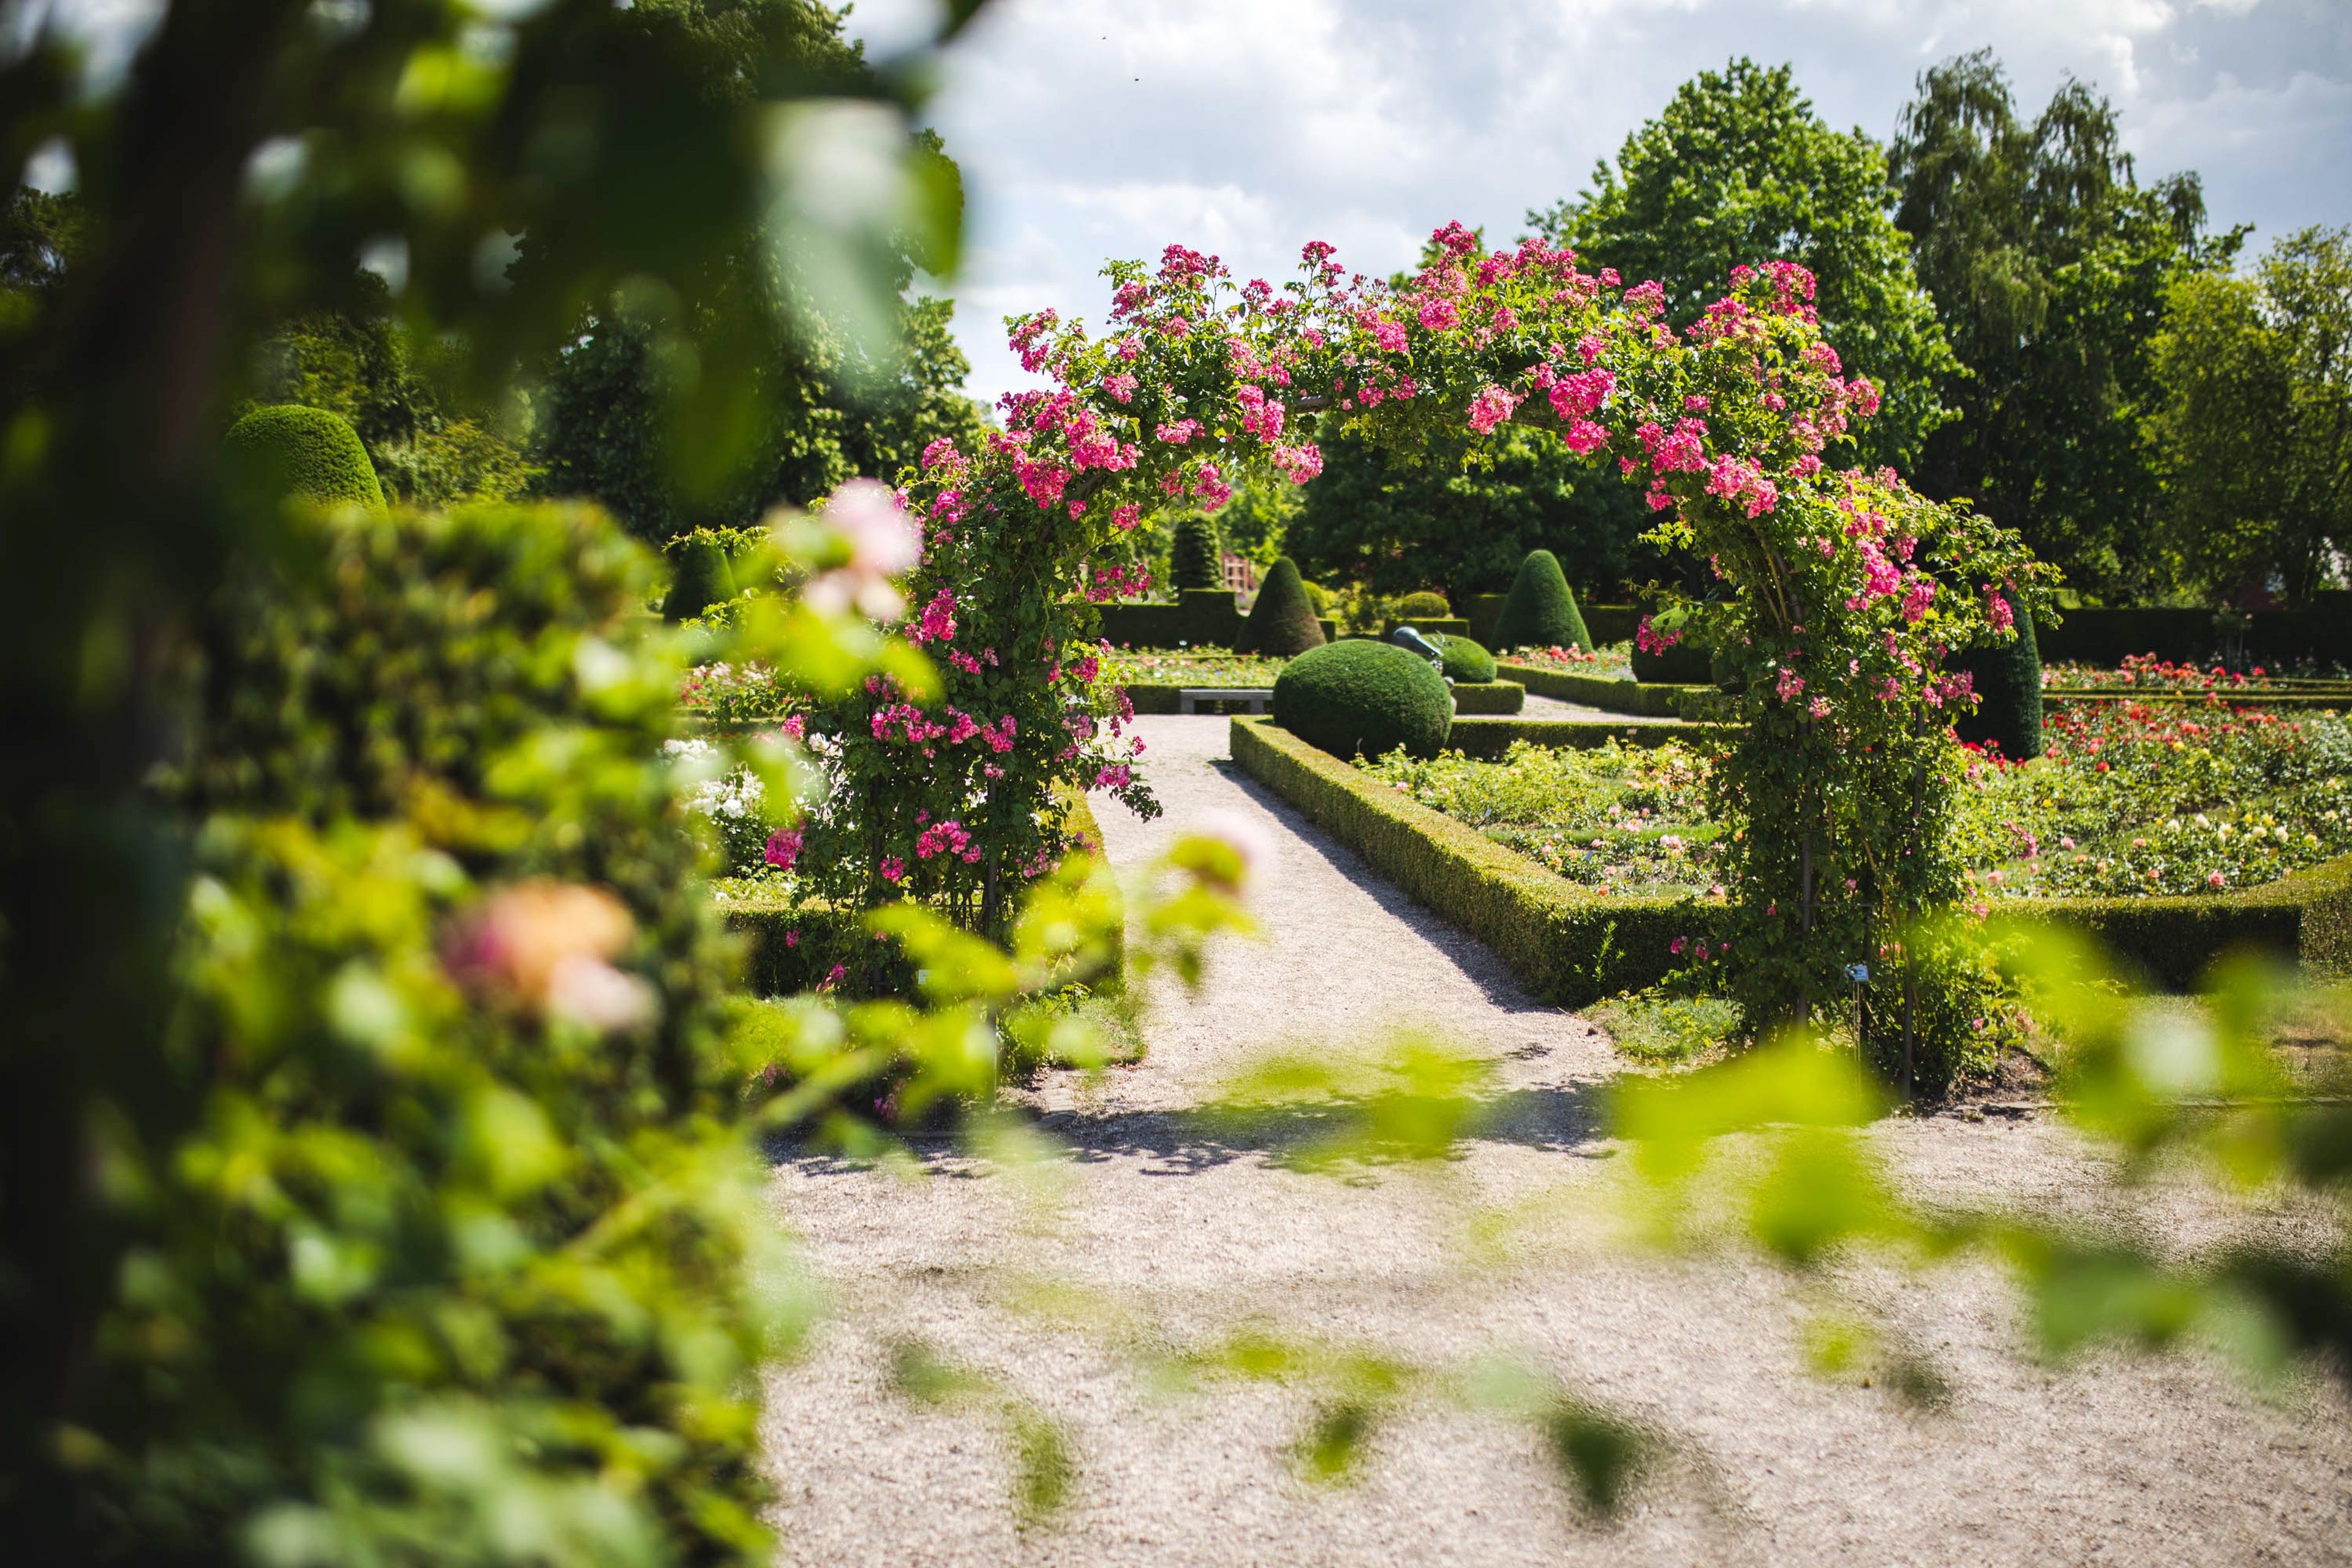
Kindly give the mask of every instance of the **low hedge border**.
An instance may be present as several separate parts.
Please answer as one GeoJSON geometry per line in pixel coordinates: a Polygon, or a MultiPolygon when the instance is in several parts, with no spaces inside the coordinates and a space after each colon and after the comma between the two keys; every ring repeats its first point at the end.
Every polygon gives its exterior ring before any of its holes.
{"type": "Polygon", "coordinates": [[[1627,746],[1652,747],[1675,741],[1700,745],[1728,733],[1731,725],[1524,718],[1473,718],[1458,719],[1449,731],[1446,747],[1476,760],[1495,761],[1503,757],[1514,742],[1524,740],[1538,745],[1564,749],[1592,749],[1612,741],[1627,746]]]}
{"type": "Polygon", "coordinates": [[[1683,693],[1710,691],[1712,688],[1639,683],[1633,680],[1579,675],[1517,662],[1498,662],[1499,676],[1523,684],[1528,690],[1538,695],[1611,710],[1656,718],[1678,717],[1677,701],[1683,693]]]}
{"type": "MultiPolygon", "coordinates": [[[[1257,718],[1235,718],[1230,727],[1234,762],[1423,904],[1493,949],[1535,995],[1575,1008],[1654,983],[1675,966],[1668,947],[1675,936],[1716,939],[1723,932],[1723,911],[1685,899],[1601,895],[1557,876],[1520,855],[1257,718]]],[[[2213,897],[2018,900],[1996,907],[2010,921],[2059,921],[2087,932],[2153,984],[2180,991],[2193,986],[2216,958],[2234,949],[2255,947],[2294,957],[2321,975],[2352,975],[2352,858],[2336,860],[2261,887],[2213,897]]],[[[1486,722],[1497,733],[1513,726],[1486,722]]]]}
{"type": "Polygon", "coordinates": [[[1509,715],[1520,712],[1524,705],[1526,687],[1513,680],[1498,679],[1491,682],[1457,683],[1452,688],[1456,715],[1509,715]]]}
{"type": "MultiPolygon", "coordinates": [[[[758,996],[789,995],[813,988],[856,942],[865,939],[862,910],[841,909],[816,900],[796,902],[781,897],[725,899],[718,904],[725,922],[744,942],[744,978],[747,990],[758,996]]],[[[1073,793],[1062,796],[1066,826],[1093,856],[1105,857],[1105,840],[1087,798],[1073,793]]],[[[1097,994],[1113,994],[1125,985],[1125,933],[1122,926],[1114,932],[1112,967],[1093,987],[1097,994]]]]}
{"type": "Polygon", "coordinates": [[[1668,951],[1675,936],[1717,936],[1722,912],[1682,898],[1603,896],[1559,877],[1275,726],[1270,719],[1235,717],[1231,723],[1231,751],[1235,763],[1433,911],[1492,948],[1535,996],[1574,1008],[1660,980],[1676,962],[1668,951]]]}

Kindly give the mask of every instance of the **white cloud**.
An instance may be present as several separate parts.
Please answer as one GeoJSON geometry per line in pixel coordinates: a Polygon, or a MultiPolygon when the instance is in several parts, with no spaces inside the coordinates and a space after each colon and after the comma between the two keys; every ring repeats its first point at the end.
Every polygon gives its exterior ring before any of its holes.
{"type": "Polygon", "coordinates": [[[1465,0],[1445,6],[1405,0],[998,0],[950,56],[933,117],[965,169],[973,201],[973,248],[958,290],[960,334],[974,362],[973,389],[987,395],[1026,381],[1002,347],[998,315],[1046,306],[1098,321],[1108,296],[1097,274],[1105,258],[1152,256],[1171,241],[1217,251],[1243,276],[1288,277],[1304,240],[1329,239],[1353,266],[1382,272],[1408,263],[1426,232],[1452,217],[1514,237],[1526,210],[1566,196],[1686,79],[1735,55],[1791,63],[1825,119],[1886,138],[1919,70],[1950,55],[1990,45],[2008,67],[2027,113],[2072,73],[2113,97],[2145,177],[2198,168],[2218,222],[2254,221],[2265,234],[2347,216],[2352,188],[2352,8],[2329,0],[1465,0]]]}

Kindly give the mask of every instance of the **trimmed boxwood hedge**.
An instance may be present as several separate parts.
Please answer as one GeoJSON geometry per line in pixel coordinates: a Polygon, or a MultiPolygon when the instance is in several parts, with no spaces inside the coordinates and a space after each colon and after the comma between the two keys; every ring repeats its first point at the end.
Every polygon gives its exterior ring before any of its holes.
{"type": "MultiPolygon", "coordinates": [[[[1492,947],[1535,994],[1571,1007],[1654,982],[1674,966],[1666,947],[1675,935],[1719,935],[1724,911],[1686,900],[1639,896],[1605,898],[1565,879],[1355,768],[1306,746],[1259,719],[1235,718],[1230,744],[1234,761],[1423,904],[1492,947]]],[[[2006,921],[2062,922],[2087,931],[2150,983],[2174,989],[2192,987],[2218,958],[2236,949],[2260,949],[2295,958],[2322,975],[2352,976],[2352,859],[2347,858],[2266,885],[2222,896],[2032,900],[2000,906],[2006,921]]],[[[1507,748],[1509,731],[1536,726],[1488,720],[1455,726],[1454,748],[1467,751],[1465,731],[1486,730],[1507,748]]]]}
{"type": "Polygon", "coordinates": [[[1450,691],[1436,668],[1418,655],[1394,644],[1349,639],[1310,651],[1289,661],[1275,681],[1272,704],[1276,722],[1335,754],[1382,756],[1401,746],[1413,757],[1433,757],[1442,747],[1454,713],[1450,691]]]}
{"type": "MultiPolygon", "coordinates": [[[[728,900],[718,904],[726,925],[744,942],[744,984],[754,995],[790,995],[811,989],[858,942],[871,940],[864,931],[862,912],[816,901],[794,902],[780,897],[728,900]]],[[[1061,796],[1066,827],[1097,855],[1103,854],[1104,837],[1085,796],[1070,792],[1061,796]]],[[[1123,988],[1125,982],[1124,931],[1114,929],[1112,966],[1094,986],[1096,993],[1108,995],[1123,988]]],[[[911,984],[912,974],[884,977],[911,984]]]]}
{"type": "Polygon", "coordinates": [[[1580,1006],[1654,983],[1677,964],[1669,949],[1675,936],[1717,937],[1724,912],[1686,899],[1605,897],[1574,884],[1260,719],[1238,717],[1232,721],[1231,750],[1234,761],[1420,902],[1495,950],[1533,994],[1564,1006],[1580,1006]]]}
{"type": "Polygon", "coordinates": [[[1483,646],[1465,635],[1444,635],[1436,638],[1442,658],[1442,671],[1446,679],[1457,684],[1488,684],[1496,679],[1496,665],[1493,655],[1483,646]]]}
{"type": "Polygon", "coordinates": [[[232,426],[223,441],[223,467],[241,504],[268,506],[292,495],[330,505],[355,503],[378,515],[387,510],[380,482],[363,444],[349,423],[331,411],[299,405],[257,406],[232,426]]]}
{"type": "Polygon", "coordinates": [[[1453,688],[1455,715],[1476,714],[1517,714],[1524,706],[1525,688],[1517,682],[1497,679],[1482,682],[1457,681],[1453,688]]]}
{"type": "Polygon", "coordinates": [[[1677,718],[1679,698],[1684,692],[1712,691],[1712,687],[1643,684],[1630,680],[1577,674],[1505,659],[1497,664],[1498,676],[1521,683],[1530,693],[1602,709],[1657,718],[1677,718]]]}
{"type": "Polygon", "coordinates": [[[1524,559],[1494,626],[1491,641],[1496,648],[1578,647],[1590,651],[1594,644],[1556,555],[1548,550],[1537,550],[1524,559]]]}

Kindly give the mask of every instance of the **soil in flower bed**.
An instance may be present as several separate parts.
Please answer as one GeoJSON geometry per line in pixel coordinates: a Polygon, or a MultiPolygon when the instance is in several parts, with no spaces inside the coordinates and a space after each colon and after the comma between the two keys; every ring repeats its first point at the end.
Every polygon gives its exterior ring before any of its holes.
{"type": "MultiPolygon", "coordinates": [[[[1960,799],[1959,841],[1971,882],[1984,898],[2208,893],[2259,885],[2352,851],[2352,725],[2338,718],[2116,703],[2062,711],[2049,721],[2047,755],[2021,765],[1969,756],[1960,799]]],[[[1366,767],[1372,774],[1577,882],[1621,892],[1685,892],[1719,900],[1721,824],[1707,817],[1706,755],[1684,744],[1569,752],[1517,742],[1500,762],[1475,762],[1454,752],[1421,763],[1397,753],[1366,767]]]]}

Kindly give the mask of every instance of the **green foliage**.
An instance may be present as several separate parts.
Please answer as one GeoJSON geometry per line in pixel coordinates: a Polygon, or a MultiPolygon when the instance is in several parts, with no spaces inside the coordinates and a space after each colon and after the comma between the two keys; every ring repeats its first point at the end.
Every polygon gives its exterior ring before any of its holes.
{"type": "MultiPolygon", "coordinates": [[[[71,29],[41,27],[11,42],[0,135],[16,156],[56,139],[79,174],[65,267],[37,289],[10,289],[0,342],[0,574],[18,600],[0,627],[12,742],[32,762],[0,771],[0,822],[20,826],[0,864],[6,1205],[0,1305],[0,1477],[15,1552],[35,1561],[592,1563],[764,1561],[749,1407],[765,1311],[791,1307],[741,1246],[772,1234],[730,1117],[742,1079],[713,1045],[717,958],[656,743],[674,708],[677,668],[635,638],[655,578],[598,523],[377,522],[325,545],[303,525],[258,536],[226,500],[214,425],[252,393],[277,324],[348,307],[356,247],[406,258],[400,316],[467,398],[505,408],[512,374],[572,342],[584,300],[699,300],[701,268],[756,216],[824,321],[863,342],[898,307],[883,253],[950,268],[960,216],[953,184],[905,129],[924,74],[919,55],[884,93],[798,70],[793,30],[838,25],[798,0],[551,6],[501,20],[467,6],[329,7],[171,0],[121,71],[85,72],[71,29]],[[443,943],[554,885],[623,948],[510,996],[457,991],[443,943]],[[197,723],[194,637],[232,577],[247,611],[242,667],[292,709],[216,690],[198,786],[220,809],[207,820],[159,784],[197,723]],[[375,633],[430,627],[436,641],[362,647],[321,605],[358,606],[375,633]],[[411,547],[444,564],[447,581],[414,574],[411,547]],[[650,1024],[600,1029],[643,999],[650,1024]]],[[[651,306],[668,361],[698,368],[668,388],[720,468],[772,392],[751,353],[774,318],[651,306]]],[[[876,650],[829,623],[773,663],[855,680],[876,650]]]]}
{"type": "Polygon", "coordinates": [[[1243,650],[1271,657],[1294,656],[1322,646],[1325,641],[1313,603],[1295,563],[1286,555],[1277,560],[1261,584],[1244,627],[1243,650]]]}
{"type": "Polygon", "coordinates": [[[1393,644],[1348,639],[1317,648],[1292,660],[1276,679],[1273,700],[1274,720],[1284,729],[1339,757],[1381,756],[1402,746],[1415,756],[1433,756],[1443,745],[1452,721],[1452,703],[1442,675],[1423,658],[1393,644]]]}
{"type": "Polygon", "coordinates": [[[1452,616],[1450,605],[1443,593],[1425,589],[1407,593],[1396,604],[1396,616],[1402,619],[1446,618],[1452,616]]]}
{"type": "Polygon", "coordinates": [[[2015,618],[2016,636],[2011,641],[1974,649],[1957,663],[1972,676],[1979,706],[1954,722],[1962,741],[1996,745],[2002,759],[2023,762],[2042,755],[2043,707],[2042,668],[2032,615],[2013,595],[2006,595],[2015,618]]]}
{"type": "Polygon", "coordinates": [[[1519,566],[1493,633],[1495,645],[1500,649],[1575,647],[1591,650],[1594,645],[1557,556],[1548,549],[1530,552],[1519,566]]]}
{"type": "Polygon", "coordinates": [[[396,318],[388,289],[374,273],[355,270],[347,286],[348,298],[335,308],[308,312],[280,326],[259,349],[257,393],[266,402],[299,404],[338,414],[352,424],[393,500],[416,505],[444,505],[465,500],[503,500],[520,495],[537,474],[504,433],[499,411],[468,400],[456,384],[456,353],[448,347],[421,341],[396,318]]]}
{"type": "Polygon", "coordinates": [[[299,497],[330,506],[355,503],[378,513],[384,510],[383,495],[365,450],[347,421],[324,410],[289,405],[254,409],[227,432],[223,459],[237,492],[249,505],[265,506],[283,498],[299,497]]]}
{"type": "Polygon", "coordinates": [[[1334,596],[1329,590],[1314,581],[1302,579],[1302,586],[1315,613],[1318,617],[1328,616],[1333,607],[1334,596]]]}
{"type": "Polygon", "coordinates": [[[1422,447],[1398,451],[1346,430],[1321,438],[1325,470],[1303,490],[1303,509],[1286,538],[1286,549],[1315,576],[1362,584],[1381,595],[1398,595],[1436,583],[1463,603],[1475,594],[1504,590],[1528,552],[1540,546],[1574,563],[1579,581],[1590,594],[1612,591],[1654,558],[1635,542],[1644,525],[1639,495],[1620,479],[1579,458],[1549,432],[1514,425],[1473,446],[1455,436],[1433,437],[1422,447]]]}
{"type": "Polygon", "coordinates": [[[2170,284],[2183,274],[2226,264],[2239,236],[2206,237],[2201,187],[2193,173],[2139,186],[2111,106],[2081,82],[2067,79],[2031,124],[2018,119],[2005,73],[1988,50],[1948,60],[1924,73],[1891,150],[1896,215],[1962,365],[1938,373],[1937,395],[1961,416],[1930,437],[1916,479],[1930,495],[1970,497],[2084,589],[2106,595],[2147,593],[2165,586],[2154,521],[2158,483],[2137,417],[2157,396],[2151,345],[2170,284]]]}
{"type": "MultiPolygon", "coordinates": [[[[1457,683],[1453,689],[1456,715],[1508,715],[1519,713],[1524,705],[1526,688],[1514,681],[1496,680],[1483,683],[1457,683]]],[[[1454,732],[1449,730],[1449,744],[1454,732]]]]}
{"type": "Polygon", "coordinates": [[[1680,963],[1669,949],[1676,936],[1712,940],[1727,923],[1727,910],[1662,897],[1600,896],[1562,878],[1263,719],[1233,720],[1231,748],[1234,762],[1422,904],[1492,949],[1534,994],[1564,1006],[1579,1007],[1657,982],[1680,963]]]}
{"type": "Polygon", "coordinates": [[[1681,1067],[1737,1043],[1740,1036],[1741,1016],[1738,1005],[1719,997],[1675,995],[1657,986],[1644,991],[1608,1000],[1589,1011],[1588,1016],[1611,1036],[1613,1046],[1623,1056],[1646,1067],[1681,1067]]]}
{"type": "Polygon", "coordinates": [[[2304,603],[2336,574],[2332,562],[2352,538],[2352,230],[2313,228],[2284,237],[2263,258],[2251,279],[2207,270],[2182,273],[2166,289],[2162,325],[2151,346],[2156,395],[2147,424],[2164,486],[2160,512],[2172,574],[2182,584],[2231,601],[2256,597],[2276,584],[2290,602],[2304,603]]]}
{"type": "Polygon", "coordinates": [[[1666,684],[1606,678],[1533,665],[1505,661],[1497,666],[1500,673],[1523,684],[1531,692],[1584,705],[1653,718],[1668,719],[1678,717],[1677,702],[1684,689],[1666,684]]]}
{"type": "Polygon", "coordinates": [[[1496,679],[1496,661],[1486,648],[1465,636],[1442,634],[1437,637],[1442,658],[1442,672],[1445,679],[1456,682],[1486,683],[1496,679]]]}
{"type": "Polygon", "coordinates": [[[1743,58],[1685,82],[1661,113],[1626,139],[1614,163],[1596,166],[1591,193],[1528,217],[1542,233],[1632,279],[1657,279],[1665,286],[1670,319],[1684,326],[1726,292],[1733,268],[1779,258],[1802,263],[1816,274],[1822,329],[1850,371],[1870,376],[1883,391],[1885,410],[1861,437],[1863,462],[1908,464],[1930,432],[1952,416],[1941,388],[1959,369],[1900,229],[1887,216],[1888,176],[1885,153],[1862,131],[1838,132],[1826,124],[1797,89],[1790,67],[1760,68],[1743,58]]]}
{"type": "Polygon", "coordinates": [[[1220,537],[1215,521],[1202,512],[1187,512],[1178,519],[1173,527],[1170,570],[1171,586],[1178,591],[1218,588],[1223,584],[1220,537]]]}
{"type": "Polygon", "coordinates": [[[678,622],[700,616],[707,609],[731,600],[739,590],[731,573],[726,550],[716,538],[693,536],[676,553],[673,581],[661,608],[665,620],[678,622]]]}
{"type": "Polygon", "coordinates": [[[141,1116],[107,1124],[100,1156],[122,1178],[106,1206],[141,1261],[103,1319],[84,1429],[106,1459],[89,1478],[131,1545],[207,1553],[234,1540],[267,1555],[347,1561],[425,1550],[443,1563],[511,1561],[501,1535],[519,1523],[538,1554],[572,1562],[753,1557],[765,1551],[750,1379],[790,1321],[751,1283],[771,1244],[738,1111],[743,1075],[719,1028],[731,969],[658,752],[680,667],[667,645],[634,636],[653,564],[596,513],[580,509],[478,507],[451,514],[309,518],[281,556],[239,574],[210,620],[199,727],[174,798],[201,821],[176,966],[182,988],[141,1116]]]}

